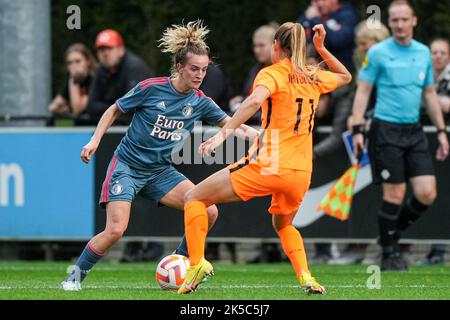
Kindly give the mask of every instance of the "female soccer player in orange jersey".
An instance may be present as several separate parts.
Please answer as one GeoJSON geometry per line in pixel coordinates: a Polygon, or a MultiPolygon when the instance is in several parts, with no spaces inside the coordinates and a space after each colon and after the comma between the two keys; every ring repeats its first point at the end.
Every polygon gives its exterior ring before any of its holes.
{"type": "Polygon", "coordinates": [[[213,137],[202,144],[199,149],[202,155],[212,154],[226,139],[237,128],[251,117],[258,109],[262,107],[261,130],[260,135],[250,149],[248,155],[236,163],[212,175],[192,189],[185,195],[185,229],[191,265],[184,282],[178,293],[183,294],[195,290],[205,277],[212,274],[213,266],[204,259],[204,245],[208,227],[207,207],[214,204],[239,201],[246,201],[254,197],[273,195],[269,211],[273,216],[273,225],[281,240],[282,246],[294,269],[301,285],[306,292],[324,294],[325,290],[310,274],[301,235],[292,223],[294,217],[310,184],[312,168],[312,131],[314,123],[314,115],[320,95],[334,90],[349,83],[352,77],[348,70],[323,46],[326,34],[323,25],[317,25],[313,28],[315,35],[313,40],[315,48],[328,66],[330,71],[321,70],[318,65],[305,65],[306,51],[305,31],[299,23],[283,23],[275,34],[273,48],[273,65],[260,71],[255,80],[253,93],[245,100],[229,122],[213,137]]]}

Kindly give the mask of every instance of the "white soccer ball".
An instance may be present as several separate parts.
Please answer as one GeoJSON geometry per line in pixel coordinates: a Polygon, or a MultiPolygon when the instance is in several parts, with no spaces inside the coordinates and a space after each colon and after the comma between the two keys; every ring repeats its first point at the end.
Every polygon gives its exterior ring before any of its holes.
{"type": "Polygon", "coordinates": [[[178,290],[183,283],[186,276],[187,269],[191,266],[188,258],[184,256],[175,254],[171,254],[163,258],[159,263],[156,270],[156,280],[162,289],[167,290],[178,290]]]}

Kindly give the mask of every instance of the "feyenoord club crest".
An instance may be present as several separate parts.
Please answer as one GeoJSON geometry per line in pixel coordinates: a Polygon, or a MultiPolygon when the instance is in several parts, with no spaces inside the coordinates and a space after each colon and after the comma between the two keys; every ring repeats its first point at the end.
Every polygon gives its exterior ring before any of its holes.
{"type": "Polygon", "coordinates": [[[122,193],[123,189],[122,185],[118,182],[120,181],[116,181],[113,186],[112,189],[112,194],[114,195],[118,195],[122,193]]]}
{"type": "Polygon", "coordinates": [[[187,104],[187,105],[183,107],[182,112],[185,117],[189,117],[193,112],[193,106],[192,108],[191,104],[187,104]]]}

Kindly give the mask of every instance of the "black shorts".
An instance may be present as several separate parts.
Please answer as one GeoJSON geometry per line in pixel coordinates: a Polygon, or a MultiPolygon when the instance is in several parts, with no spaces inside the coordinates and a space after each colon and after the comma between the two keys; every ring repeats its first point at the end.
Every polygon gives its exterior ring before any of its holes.
{"type": "Polygon", "coordinates": [[[377,184],[382,183],[402,183],[413,177],[428,175],[434,175],[434,170],[433,161],[428,148],[428,142],[424,132],[420,123],[416,124],[397,124],[375,119],[373,119],[368,136],[369,150],[369,156],[371,165],[373,182],[377,184]]]}

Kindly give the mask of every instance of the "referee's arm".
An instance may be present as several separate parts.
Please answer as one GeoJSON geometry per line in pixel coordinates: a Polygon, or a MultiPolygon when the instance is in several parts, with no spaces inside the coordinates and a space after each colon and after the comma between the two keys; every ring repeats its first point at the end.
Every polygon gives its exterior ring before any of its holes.
{"type": "Polygon", "coordinates": [[[364,116],[373,87],[373,85],[363,80],[359,80],[353,104],[352,112],[353,120],[353,125],[364,124],[364,116]]]}
{"type": "MultiPolygon", "coordinates": [[[[371,92],[372,92],[373,86],[374,85],[362,80],[358,80],[358,85],[355,96],[352,109],[352,124],[353,128],[357,128],[361,128],[365,126],[364,121],[364,114],[367,107],[371,92]]],[[[353,129],[353,136],[354,154],[356,158],[358,158],[360,149],[362,152],[365,148],[364,141],[364,137],[361,131],[361,129],[357,132],[353,129]]]]}

